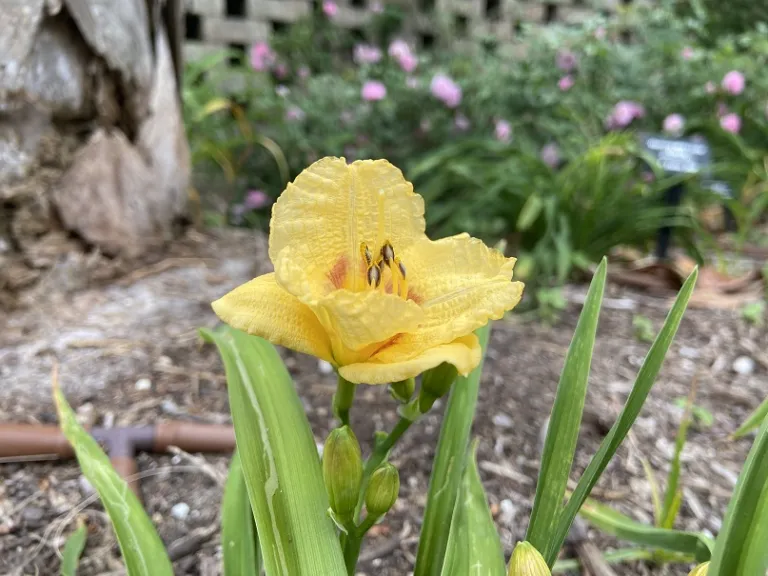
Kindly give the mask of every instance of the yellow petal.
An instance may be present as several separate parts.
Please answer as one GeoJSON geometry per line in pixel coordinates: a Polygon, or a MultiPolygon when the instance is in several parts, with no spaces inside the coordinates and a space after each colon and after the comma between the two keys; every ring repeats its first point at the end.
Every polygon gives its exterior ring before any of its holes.
{"type": "MultiPolygon", "coordinates": [[[[355,293],[344,289],[331,292],[312,306],[317,316],[336,345],[335,338],[345,348],[356,351],[375,343],[384,343],[397,334],[416,330],[424,315],[421,308],[413,301],[407,301],[395,295],[374,291],[355,293]]],[[[344,353],[335,345],[334,351],[340,363],[346,363],[340,356],[344,353]]]]}
{"type": "MultiPolygon", "coordinates": [[[[404,335],[400,342],[417,350],[422,350],[451,341],[484,325],[491,319],[498,319],[517,304],[522,296],[523,283],[511,281],[515,258],[504,258],[501,253],[486,246],[479,240],[463,234],[435,241],[423,240],[415,243],[401,257],[406,266],[410,288],[409,294],[420,304],[425,315],[422,323],[414,333],[404,335]]],[[[382,353],[383,360],[391,351],[385,349],[382,353]]]]}
{"type": "Polygon", "coordinates": [[[317,283],[327,276],[342,258],[349,281],[343,286],[356,291],[364,287],[365,267],[360,252],[361,242],[367,243],[372,251],[378,251],[386,239],[391,242],[396,252],[404,250],[415,241],[425,237],[424,204],[422,197],[413,192],[412,185],[405,180],[400,170],[384,160],[357,161],[348,165],[344,158],[329,158],[319,160],[303,171],[285,190],[274,205],[270,227],[269,255],[283,284],[279,263],[286,248],[290,248],[290,257],[312,283],[317,283]]]}
{"type": "Polygon", "coordinates": [[[443,344],[424,351],[420,354],[414,356],[411,349],[397,342],[387,349],[396,351],[391,362],[382,362],[378,354],[367,361],[340,367],[339,372],[344,378],[351,382],[361,384],[382,384],[404,380],[418,375],[445,362],[453,364],[461,375],[467,375],[480,363],[481,351],[477,337],[472,333],[447,344],[443,344]]]}
{"type": "Polygon", "coordinates": [[[332,362],[333,360],[329,338],[323,327],[311,309],[276,283],[274,273],[269,273],[258,277],[236,288],[221,298],[212,303],[213,310],[221,320],[234,328],[262,337],[276,344],[332,362]]]}

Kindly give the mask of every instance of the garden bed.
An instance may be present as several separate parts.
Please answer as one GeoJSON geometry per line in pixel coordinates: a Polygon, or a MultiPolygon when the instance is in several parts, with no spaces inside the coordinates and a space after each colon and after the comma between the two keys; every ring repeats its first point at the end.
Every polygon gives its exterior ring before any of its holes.
{"type": "MultiPolygon", "coordinates": [[[[222,232],[209,237],[189,239],[174,257],[135,271],[111,285],[70,295],[52,295],[34,309],[14,312],[0,321],[0,421],[55,423],[55,412],[50,399],[50,370],[58,362],[65,394],[86,423],[149,424],[165,417],[211,423],[230,422],[222,365],[213,346],[201,347],[195,328],[217,324],[208,303],[235,285],[267,269],[265,239],[253,234],[222,232]]],[[[651,494],[639,457],[646,457],[661,479],[668,468],[682,411],[675,401],[686,396],[695,377],[698,381],[697,404],[715,415],[711,426],[694,425],[683,456],[684,501],[677,527],[716,533],[751,440],[728,441],[727,436],[768,393],[768,363],[765,330],[746,325],[737,312],[690,309],[686,315],[653,392],[631,435],[595,490],[593,495],[644,522],[652,519],[651,494]]],[[[478,455],[480,470],[507,554],[524,533],[534,494],[540,439],[566,351],[580,308],[577,303],[585,288],[577,286],[565,290],[571,303],[556,326],[521,322],[518,315],[494,325],[473,433],[481,439],[478,455]]],[[[74,462],[0,463],[0,574],[54,574],[58,568],[57,550],[76,525],[75,505],[84,504],[91,491],[74,462]]],[[[177,560],[175,574],[219,574],[221,564],[217,516],[228,456],[140,455],[145,505],[177,560]]],[[[648,346],[633,337],[633,316],[643,314],[659,329],[671,301],[611,287],[602,313],[576,466],[582,469],[617,415],[648,346]]],[[[440,425],[440,408],[412,428],[391,456],[401,472],[402,486],[398,503],[364,546],[360,573],[402,576],[412,570],[431,465],[440,425]]],[[[296,382],[319,444],[331,429],[330,404],[336,381],[314,359],[285,351],[284,359],[296,382]]],[[[89,536],[80,574],[120,573],[117,544],[98,503],[79,510],[89,520],[89,536]]],[[[365,450],[375,429],[390,429],[396,420],[395,405],[384,387],[365,387],[360,392],[351,419],[365,450]]],[[[688,566],[653,567],[637,564],[616,568],[617,574],[687,574],[688,566]]],[[[618,546],[613,539],[590,532],[600,549],[618,546]]]]}

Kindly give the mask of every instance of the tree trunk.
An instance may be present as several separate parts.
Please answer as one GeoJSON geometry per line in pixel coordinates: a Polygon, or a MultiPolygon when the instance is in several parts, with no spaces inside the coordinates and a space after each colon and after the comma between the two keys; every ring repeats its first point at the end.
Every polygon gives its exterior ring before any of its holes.
{"type": "Polygon", "coordinates": [[[19,294],[34,286],[34,292],[75,289],[90,281],[96,268],[105,269],[116,262],[138,258],[169,239],[186,210],[189,157],[178,95],[180,0],[3,0],[3,14],[0,20],[0,308],[15,303],[19,294]]]}

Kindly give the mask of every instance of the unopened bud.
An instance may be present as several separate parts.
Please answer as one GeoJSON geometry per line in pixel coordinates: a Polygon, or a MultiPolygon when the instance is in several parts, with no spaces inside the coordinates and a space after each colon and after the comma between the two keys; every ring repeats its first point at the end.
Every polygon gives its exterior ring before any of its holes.
{"type": "Polygon", "coordinates": [[[511,557],[508,570],[508,576],[551,576],[551,572],[545,560],[536,548],[528,542],[523,541],[518,543],[515,548],[511,557]]]}
{"type": "Polygon", "coordinates": [[[323,477],[331,508],[342,521],[351,521],[355,509],[362,480],[363,470],[360,446],[352,430],[347,426],[332,430],[326,441],[323,453],[323,477]]]}
{"type": "Polygon", "coordinates": [[[375,470],[371,477],[365,496],[365,501],[368,514],[377,517],[383,516],[394,504],[398,496],[400,484],[398,470],[390,463],[384,463],[375,470]]]}
{"type": "Polygon", "coordinates": [[[710,563],[709,561],[696,566],[689,574],[689,576],[707,576],[710,563]]]}
{"type": "Polygon", "coordinates": [[[426,413],[432,406],[435,401],[445,395],[456,378],[457,374],[457,369],[451,364],[447,363],[443,363],[438,366],[423,373],[419,399],[419,408],[422,413],[426,413]]]}
{"type": "Polygon", "coordinates": [[[404,403],[410,401],[415,389],[415,381],[413,377],[408,379],[393,383],[390,386],[392,396],[397,400],[404,403]]]}

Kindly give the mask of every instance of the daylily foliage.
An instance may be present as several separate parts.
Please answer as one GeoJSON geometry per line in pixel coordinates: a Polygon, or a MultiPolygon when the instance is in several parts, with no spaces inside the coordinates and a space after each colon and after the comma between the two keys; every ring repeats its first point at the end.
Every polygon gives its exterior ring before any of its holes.
{"type": "Polygon", "coordinates": [[[474,330],[499,317],[519,303],[524,285],[512,280],[514,261],[465,233],[435,241],[425,235],[424,202],[398,169],[385,160],[364,160],[349,164],[342,158],[327,157],[309,166],[287,187],[273,207],[268,252],[276,272],[257,277],[212,304],[217,315],[232,327],[266,338],[272,342],[326,360],[337,367],[341,376],[352,383],[380,384],[405,380],[447,361],[465,376],[480,362],[480,348],[474,330]]]}

